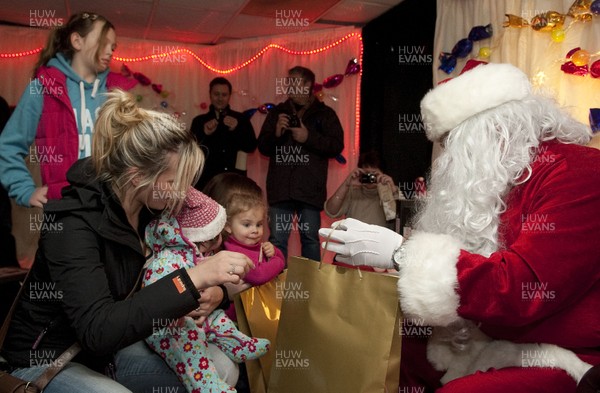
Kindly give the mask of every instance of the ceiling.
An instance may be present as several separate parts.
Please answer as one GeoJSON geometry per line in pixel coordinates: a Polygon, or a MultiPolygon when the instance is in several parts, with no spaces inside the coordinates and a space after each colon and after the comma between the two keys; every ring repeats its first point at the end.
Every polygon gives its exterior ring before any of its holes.
{"type": "Polygon", "coordinates": [[[351,25],[362,26],[401,2],[403,0],[93,0],[0,0],[0,23],[5,23],[26,26],[56,26],[65,23],[71,13],[86,11],[96,12],[104,16],[115,25],[118,36],[129,37],[154,41],[165,41],[209,45],[221,43],[231,40],[289,33],[351,25]]]}

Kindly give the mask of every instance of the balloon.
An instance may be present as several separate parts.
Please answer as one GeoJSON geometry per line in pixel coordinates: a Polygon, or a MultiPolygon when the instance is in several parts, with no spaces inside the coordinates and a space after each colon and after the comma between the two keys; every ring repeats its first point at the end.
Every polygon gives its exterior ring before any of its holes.
{"type": "Polygon", "coordinates": [[[161,107],[166,108],[168,107],[168,103],[165,101],[163,101],[160,103],[161,107]]]}
{"type": "Polygon", "coordinates": [[[488,24],[487,26],[476,26],[472,28],[468,36],[468,39],[472,41],[477,41],[491,37],[493,33],[492,25],[488,24]]]}
{"type": "Polygon", "coordinates": [[[471,40],[467,39],[461,39],[461,40],[457,42],[457,43],[452,50],[451,54],[456,57],[461,58],[463,58],[467,56],[471,51],[473,46],[473,42],[471,40]]]}
{"type": "Polygon", "coordinates": [[[590,67],[590,75],[594,78],[599,78],[600,76],[600,60],[596,60],[590,67]]]}
{"type": "Polygon", "coordinates": [[[571,61],[577,66],[583,66],[588,64],[590,59],[590,54],[588,51],[581,49],[574,53],[571,57],[571,61]]]}
{"type": "Polygon", "coordinates": [[[440,66],[438,68],[448,74],[452,73],[456,66],[457,61],[456,57],[452,56],[451,54],[446,52],[442,52],[439,57],[440,62],[440,66]]]}
{"type": "Polygon", "coordinates": [[[138,94],[137,96],[136,94],[136,100],[138,103],[142,101],[143,100],[143,96],[138,94]]]}
{"type": "Polygon", "coordinates": [[[262,105],[258,107],[258,111],[263,114],[266,114],[268,111],[266,105],[262,105]]]}
{"type": "Polygon", "coordinates": [[[521,17],[515,15],[509,14],[505,14],[505,15],[508,19],[503,22],[503,27],[524,27],[529,26],[529,22],[525,19],[521,17]]]}
{"type": "Polygon", "coordinates": [[[255,114],[258,109],[257,108],[253,108],[245,111],[243,113],[244,116],[249,119],[255,114]]]}
{"type": "Polygon", "coordinates": [[[600,15],[600,0],[594,0],[591,5],[590,7],[590,11],[595,15],[600,15]]]}
{"type": "MultiPolygon", "coordinates": [[[[160,84],[152,84],[151,86],[154,91],[159,94],[163,91],[162,89],[162,85],[160,84]]],[[[164,98],[166,98],[165,96],[164,98]]]]}
{"type": "Polygon", "coordinates": [[[588,71],[588,67],[586,66],[576,66],[573,62],[569,61],[570,62],[565,63],[561,66],[561,70],[566,73],[569,74],[574,75],[583,76],[587,75],[588,71]]]}
{"type": "Polygon", "coordinates": [[[203,110],[207,109],[208,107],[207,103],[203,102],[200,104],[200,108],[203,110]]]}
{"type": "Polygon", "coordinates": [[[565,31],[561,28],[556,28],[552,30],[551,35],[553,41],[558,43],[564,41],[565,37],[565,31]]]}
{"type": "Polygon", "coordinates": [[[323,85],[318,83],[315,83],[313,86],[313,91],[315,94],[323,89],[323,85]]]}
{"type": "Polygon", "coordinates": [[[323,87],[326,88],[332,88],[336,87],[342,83],[344,76],[345,75],[340,74],[336,74],[325,79],[323,83],[323,87]]]}
{"type": "Polygon", "coordinates": [[[479,51],[479,57],[482,58],[489,58],[489,57],[491,54],[491,49],[488,47],[481,47],[479,51]]]}
{"type": "Polygon", "coordinates": [[[344,75],[349,76],[347,75],[352,75],[358,73],[360,70],[360,65],[357,60],[358,59],[354,58],[348,62],[344,75]]]}

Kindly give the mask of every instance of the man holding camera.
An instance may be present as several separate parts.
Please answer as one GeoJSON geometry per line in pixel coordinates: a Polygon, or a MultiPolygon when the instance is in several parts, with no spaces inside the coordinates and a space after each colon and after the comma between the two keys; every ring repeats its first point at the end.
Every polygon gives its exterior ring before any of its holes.
{"type": "Polygon", "coordinates": [[[266,185],[269,213],[270,241],[283,252],[287,260],[287,246],[291,229],[296,226],[300,233],[302,248],[302,256],[319,261],[320,255],[318,231],[320,226],[320,213],[326,198],[326,189],[328,166],[328,160],[340,154],[344,147],[342,126],[334,110],[318,100],[312,93],[315,80],[315,74],[308,68],[297,66],[288,71],[288,77],[280,84],[286,87],[288,99],[271,110],[268,114],[258,138],[258,150],[270,159],[266,185]]]}
{"type": "Polygon", "coordinates": [[[222,77],[217,77],[210,82],[209,89],[211,103],[208,113],[194,117],[191,127],[191,132],[195,135],[205,154],[206,158],[201,177],[195,187],[201,190],[210,179],[220,173],[232,171],[245,175],[246,171],[236,168],[236,163],[238,151],[249,153],[256,149],[257,141],[253,128],[249,120],[242,113],[231,110],[229,103],[232,91],[232,85],[228,80],[222,77]]]}
{"type": "Polygon", "coordinates": [[[365,223],[387,227],[393,229],[393,222],[387,220],[380,195],[382,187],[388,188],[395,199],[399,197],[398,188],[391,177],[383,173],[381,169],[381,162],[377,152],[371,151],[360,155],[357,169],[353,170],[331,197],[324,203],[324,209],[327,215],[332,218],[338,218],[342,216],[359,220],[365,223]]]}

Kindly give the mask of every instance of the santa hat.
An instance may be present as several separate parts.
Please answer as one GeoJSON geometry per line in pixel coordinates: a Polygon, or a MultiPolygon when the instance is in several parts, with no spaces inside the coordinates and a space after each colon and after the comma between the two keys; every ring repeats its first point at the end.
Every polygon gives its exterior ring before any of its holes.
{"type": "Polygon", "coordinates": [[[425,95],[421,102],[421,109],[422,119],[426,127],[427,138],[433,141],[438,141],[447,133],[469,118],[484,111],[489,110],[511,101],[521,101],[531,93],[531,85],[526,74],[516,67],[509,64],[484,64],[478,65],[457,77],[439,85],[425,95]]]}
{"type": "Polygon", "coordinates": [[[226,222],[226,213],[224,208],[215,201],[191,186],[188,191],[182,208],[176,218],[181,228],[183,235],[189,240],[193,242],[202,242],[210,240],[218,236],[223,229],[226,222]]]}

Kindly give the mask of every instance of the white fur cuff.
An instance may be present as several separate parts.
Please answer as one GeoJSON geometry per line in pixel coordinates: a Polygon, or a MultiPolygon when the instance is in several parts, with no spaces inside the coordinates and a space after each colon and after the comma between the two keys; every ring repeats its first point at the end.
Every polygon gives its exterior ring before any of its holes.
{"type": "Polygon", "coordinates": [[[398,287],[400,301],[403,311],[407,315],[422,318],[425,324],[436,326],[445,326],[459,319],[457,312],[459,305],[459,296],[456,291],[458,287],[456,264],[462,247],[460,242],[456,239],[447,235],[419,232],[415,232],[404,244],[404,254],[399,276],[398,287]]]}

